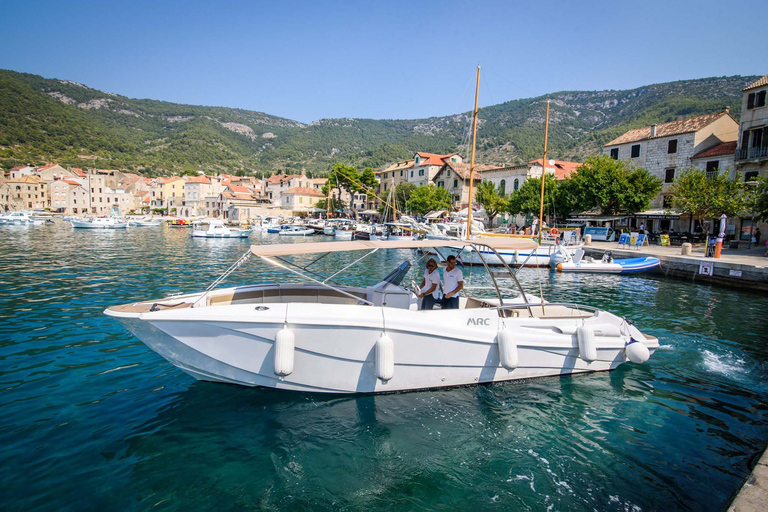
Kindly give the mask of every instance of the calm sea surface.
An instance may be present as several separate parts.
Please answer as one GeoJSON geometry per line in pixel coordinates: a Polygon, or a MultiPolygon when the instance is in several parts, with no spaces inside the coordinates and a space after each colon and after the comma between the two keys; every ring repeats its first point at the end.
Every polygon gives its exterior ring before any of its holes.
{"type": "MultiPolygon", "coordinates": [[[[249,243],[237,240],[192,240],[188,230],[154,228],[93,232],[59,223],[42,227],[0,227],[0,504],[1,510],[460,510],[722,510],[747,477],[749,461],[768,444],[768,329],[768,298],[760,295],[652,277],[554,275],[532,269],[521,272],[527,289],[550,300],[567,300],[601,307],[634,320],[641,329],[660,338],[662,346],[647,365],[626,364],[613,372],[446,390],[359,397],[328,397],[197,382],[159,357],[103,313],[106,306],[204,288],[246,250],[249,243]]],[[[362,264],[354,278],[372,284],[411,253],[392,251],[362,264]]],[[[225,284],[283,280],[287,277],[253,259],[235,272],[225,284]]],[[[476,295],[490,294],[486,276],[466,268],[465,277],[476,295]]],[[[322,261],[326,270],[340,267],[337,261],[322,261]]]]}

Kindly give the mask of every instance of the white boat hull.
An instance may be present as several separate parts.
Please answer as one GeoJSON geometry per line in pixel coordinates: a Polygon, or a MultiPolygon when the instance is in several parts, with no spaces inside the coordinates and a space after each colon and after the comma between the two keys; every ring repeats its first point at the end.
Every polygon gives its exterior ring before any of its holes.
{"type": "Polygon", "coordinates": [[[125,229],[129,226],[127,222],[101,222],[97,219],[93,221],[69,220],[73,228],[84,229],[125,229]]]}
{"type": "MultiPolygon", "coordinates": [[[[620,334],[621,319],[607,312],[600,312],[588,318],[566,318],[543,321],[539,318],[500,318],[497,310],[490,308],[426,311],[341,304],[271,303],[256,308],[251,304],[191,308],[140,313],[105,312],[121,321],[129,331],[170,362],[196,379],[307,392],[338,393],[375,393],[455,386],[585,372],[610,370],[626,361],[625,349],[628,338],[620,334]],[[280,378],[275,372],[276,335],[286,326],[296,338],[292,373],[280,378]],[[376,376],[376,343],[385,331],[394,344],[394,375],[386,382],[376,376]],[[504,327],[512,331],[518,340],[519,363],[515,369],[505,369],[500,362],[497,334],[504,327]],[[590,363],[581,358],[575,329],[585,323],[594,327],[596,335],[597,358],[590,363]]],[[[633,337],[641,341],[652,352],[659,346],[655,338],[647,339],[634,327],[628,326],[633,337]]]]}
{"type": "Polygon", "coordinates": [[[334,237],[338,240],[352,240],[353,235],[355,231],[353,231],[336,230],[334,237]]]}
{"type": "MultiPolygon", "coordinates": [[[[499,254],[506,264],[511,266],[542,267],[550,266],[552,262],[552,256],[558,251],[558,246],[550,245],[552,246],[540,246],[534,250],[524,250],[511,252],[498,250],[499,254]]],[[[482,265],[484,260],[487,265],[497,266],[504,265],[499,258],[492,250],[486,250],[478,251],[471,248],[465,248],[461,253],[461,259],[464,264],[482,265]]],[[[442,262],[450,254],[457,255],[461,251],[457,248],[452,248],[448,250],[441,249],[437,254],[442,262]]],[[[583,246],[568,246],[567,250],[575,250],[583,246]]]]}

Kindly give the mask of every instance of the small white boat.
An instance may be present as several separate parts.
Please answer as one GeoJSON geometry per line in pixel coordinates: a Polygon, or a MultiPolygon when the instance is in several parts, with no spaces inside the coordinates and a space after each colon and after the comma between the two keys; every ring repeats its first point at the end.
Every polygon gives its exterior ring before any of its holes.
{"type": "Polygon", "coordinates": [[[420,310],[415,291],[401,285],[411,265],[407,260],[373,287],[334,284],[330,278],[308,269],[313,263],[294,268],[286,257],[319,254],[314,262],[338,252],[383,250],[481,246],[489,250],[530,250],[534,241],[509,239],[457,241],[366,241],[255,245],[213,284],[219,283],[252,255],[269,264],[304,277],[307,282],[264,283],[207,291],[109,307],[104,313],[118,320],[141,341],[183,371],[200,380],[319,393],[375,393],[458,386],[538,377],[611,370],[628,361],[644,363],[660,345],[656,336],[645,335],[626,319],[596,308],[566,303],[550,303],[525,295],[512,270],[506,267],[521,292],[515,297],[504,296],[497,285],[495,297],[464,296],[459,299],[459,309],[420,310]]]}
{"type": "Polygon", "coordinates": [[[312,229],[299,226],[290,226],[286,228],[279,231],[279,236],[303,236],[314,235],[315,231],[312,229]]]}
{"type": "Polygon", "coordinates": [[[262,219],[260,223],[254,225],[254,229],[259,232],[263,234],[270,232],[270,230],[279,230],[283,220],[273,217],[267,217],[262,219]]]}
{"type": "Polygon", "coordinates": [[[579,249],[563,261],[553,264],[558,272],[608,273],[615,274],[626,274],[640,272],[650,270],[660,266],[660,259],[653,257],[646,257],[622,259],[616,259],[615,261],[610,253],[606,253],[601,260],[597,260],[585,255],[583,249],[579,249]]]}
{"type": "Polygon", "coordinates": [[[414,236],[410,225],[401,223],[387,223],[383,225],[386,227],[386,236],[389,241],[406,241],[413,240],[414,236]]]}
{"type": "Polygon", "coordinates": [[[73,228],[88,229],[125,229],[129,226],[127,222],[111,217],[104,218],[95,218],[71,219],[70,222],[73,228]]]}
{"type": "Polygon", "coordinates": [[[157,227],[161,225],[161,219],[137,219],[135,220],[131,220],[128,222],[130,227],[157,227]]]}
{"type": "Polygon", "coordinates": [[[356,230],[356,223],[351,220],[338,220],[335,230],[334,236],[336,240],[348,241],[353,239],[354,234],[356,230]]]}
{"type": "Polygon", "coordinates": [[[221,220],[210,220],[205,222],[196,222],[193,226],[192,237],[201,238],[248,238],[253,230],[245,229],[231,228],[227,226],[221,220]]]}
{"type": "Polygon", "coordinates": [[[10,212],[0,216],[0,224],[16,224],[41,225],[45,223],[45,221],[41,219],[36,219],[32,216],[26,212],[10,212]]]}

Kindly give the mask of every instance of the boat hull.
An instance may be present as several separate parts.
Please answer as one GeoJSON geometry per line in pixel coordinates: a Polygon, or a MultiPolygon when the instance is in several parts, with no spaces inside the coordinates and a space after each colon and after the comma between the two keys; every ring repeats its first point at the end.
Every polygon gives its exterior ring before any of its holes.
{"type": "Polygon", "coordinates": [[[73,228],[82,229],[125,229],[129,226],[127,222],[103,223],[96,222],[82,221],[71,220],[70,222],[73,228]]]}
{"type": "MultiPolygon", "coordinates": [[[[610,370],[625,362],[626,339],[619,334],[620,319],[604,311],[588,319],[564,318],[543,324],[539,318],[501,318],[495,309],[428,311],[333,304],[277,303],[254,308],[253,304],[163,311],[135,314],[106,311],[152,349],[182,370],[200,380],[310,392],[333,393],[377,393],[456,386],[576,373],[610,370]],[[289,329],[295,340],[293,372],[282,377],[275,374],[276,333],[285,328],[289,329]],[[376,344],[384,331],[394,345],[394,373],[391,379],[384,381],[376,376],[376,344]],[[504,368],[500,362],[497,334],[504,326],[516,335],[520,363],[513,369],[504,368]],[[581,323],[588,323],[605,336],[597,336],[597,359],[589,362],[581,358],[575,332],[581,323]]],[[[653,352],[659,345],[655,338],[647,339],[630,325],[630,332],[653,352]]]]}
{"type": "Polygon", "coordinates": [[[626,274],[647,271],[660,266],[660,259],[652,257],[645,257],[643,258],[635,258],[616,260],[612,262],[592,261],[583,261],[578,263],[574,263],[569,261],[557,264],[556,269],[559,272],[603,273],[622,274],[626,274]]]}
{"type": "MultiPolygon", "coordinates": [[[[495,266],[502,266],[503,262],[510,266],[541,267],[547,267],[551,265],[553,256],[557,253],[559,246],[540,246],[533,250],[513,251],[515,252],[503,251],[498,251],[500,258],[491,250],[483,250],[467,249],[461,250],[457,248],[451,248],[448,250],[441,249],[438,253],[440,260],[444,261],[446,257],[450,254],[456,255],[461,254],[461,259],[464,264],[482,265],[484,260],[486,265],[495,266]]],[[[569,246],[567,250],[575,250],[582,246],[569,246]]]]}

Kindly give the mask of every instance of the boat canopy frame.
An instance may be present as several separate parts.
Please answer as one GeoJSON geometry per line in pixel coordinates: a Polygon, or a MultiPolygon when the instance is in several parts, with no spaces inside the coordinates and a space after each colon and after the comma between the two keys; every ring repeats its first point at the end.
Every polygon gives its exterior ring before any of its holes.
{"type": "Polygon", "coordinates": [[[500,261],[520,292],[524,302],[523,307],[531,307],[536,305],[529,302],[516,274],[499,253],[498,250],[536,249],[538,245],[535,241],[528,239],[495,239],[445,240],[425,240],[379,241],[361,240],[342,242],[325,242],[293,244],[254,245],[207,288],[202,296],[195,301],[193,307],[204,302],[209,293],[232,273],[254,255],[270,265],[286,270],[314,283],[369,305],[375,304],[338,288],[342,285],[332,279],[382,249],[422,249],[432,248],[439,252],[439,248],[459,248],[458,257],[467,246],[475,249],[492,282],[499,300],[500,309],[505,307],[503,296],[496,278],[478,248],[482,247],[491,250],[500,261]],[[310,270],[310,267],[330,254],[336,252],[347,252],[365,250],[365,254],[329,276],[310,270]],[[300,254],[321,254],[303,267],[282,257],[300,254]]]}

